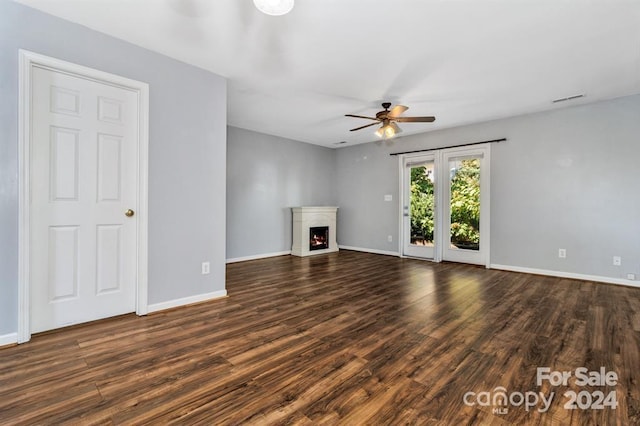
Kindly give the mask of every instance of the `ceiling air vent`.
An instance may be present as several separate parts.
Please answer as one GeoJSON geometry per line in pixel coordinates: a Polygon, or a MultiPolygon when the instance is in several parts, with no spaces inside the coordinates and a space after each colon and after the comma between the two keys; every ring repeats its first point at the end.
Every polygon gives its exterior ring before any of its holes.
{"type": "Polygon", "coordinates": [[[579,95],[567,96],[569,97],[560,98],[553,100],[552,103],[558,103],[572,100],[584,97],[586,95],[584,94],[577,94],[579,95]]]}

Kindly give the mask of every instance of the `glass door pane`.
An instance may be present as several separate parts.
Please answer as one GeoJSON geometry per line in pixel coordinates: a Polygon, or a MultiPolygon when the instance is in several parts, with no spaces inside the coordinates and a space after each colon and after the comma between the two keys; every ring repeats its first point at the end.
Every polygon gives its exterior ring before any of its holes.
{"type": "Polygon", "coordinates": [[[411,229],[410,244],[420,246],[429,246],[433,247],[434,235],[434,165],[431,163],[426,165],[410,168],[410,223],[411,229]]]}
{"type": "Polygon", "coordinates": [[[409,256],[429,258],[434,258],[435,208],[435,167],[433,155],[428,157],[412,158],[405,161],[404,190],[403,218],[404,236],[404,254],[409,256]]]}
{"type": "Polygon", "coordinates": [[[450,249],[474,250],[478,251],[480,247],[480,159],[475,157],[470,159],[454,159],[449,161],[450,181],[450,249]]]}

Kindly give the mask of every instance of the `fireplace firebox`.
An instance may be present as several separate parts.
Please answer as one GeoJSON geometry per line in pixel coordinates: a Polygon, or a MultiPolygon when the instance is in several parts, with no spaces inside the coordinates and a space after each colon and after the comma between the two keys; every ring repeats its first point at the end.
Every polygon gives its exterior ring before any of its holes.
{"type": "Polygon", "coordinates": [[[310,236],[309,251],[329,249],[329,226],[322,226],[320,227],[310,227],[310,236]]]}

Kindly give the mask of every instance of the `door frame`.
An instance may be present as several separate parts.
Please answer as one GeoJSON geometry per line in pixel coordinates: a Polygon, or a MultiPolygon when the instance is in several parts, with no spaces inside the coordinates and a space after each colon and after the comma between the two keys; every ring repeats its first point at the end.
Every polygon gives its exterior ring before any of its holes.
{"type": "Polygon", "coordinates": [[[137,177],[137,206],[138,226],[136,239],[137,245],[136,274],[136,315],[144,315],[148,313],[148,165],[149,125],[149,85],[145,83],[53,58],[26,50],[19,49],[18,136],[18,154],[19,158],[18,187],[19,203],[18,226],[19,237],[18,256],[18,320],[17,343],[26,343],[31,339],[30,318],[31,311],[30,300],[31,283],[30,278],[30,195],[31,189],[30,172],[32,101],[32,68],[38,67],[135,92],[138,100],[137,177]]]}
{"type": "MultiPolygon", "coordinates": [[[[481,195],[486,199],[480,203],[482,223],[480,247],[482,258],[481,263],[468,262],[472,264],[480,264],[490,268],[490,192],[491,144],[487,143],[472,147],[457,147],[436,149],[429,152],[434,156],[435,176],[434,224],[435,228],[434,237],[435,246],[433,258],[420,258],[428,261],[441,262],[445,255],[445,242],[448,242],[448,226],[445,232],[445,226],[447,221],[444,217],[444,203],[448,203],[450,187],[444,182],[449,182],[449,171],[445,164],[445,159],[452,156],[482,155],[483,166],[480,177],[481,181],[481,195]]],[[[399,238],[398,251],[401,257],[411,257],[404,254],[405,239],[404,230],[403,207],[406,201],[404,192],[405,178],[404,163],[408,160],[425,156],[427,152],[398,155],[399,181],[399,238]]]]}

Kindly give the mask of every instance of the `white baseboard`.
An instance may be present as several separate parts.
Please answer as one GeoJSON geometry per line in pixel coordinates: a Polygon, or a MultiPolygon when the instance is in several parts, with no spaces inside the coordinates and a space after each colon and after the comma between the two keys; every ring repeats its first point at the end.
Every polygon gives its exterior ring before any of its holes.
{"type": "Polygon", "coordinates": [[[220,298],[227,296],[227,290],[222,290],[218,291],[204,294],[187,297],[159,303],[148,305],[148,312],[150,313],[164,310],[182,306],[191,304],[198,303],[220,298]]]}
{"type": "Polygon", "coordinates": [[[583,274],[558,271],[547,270],[532,268],[506,265],[492,264],[491,263],[490,268],[495,269],[516,272],[565,278],[580,280],[622,285],[640,288],[640,282],[632,280],[583,274]]]}
{"type": "Polygon", "coordinates": [[[17,344],[17,333],[8,333],[10,334],[0,335],[0,347],[4,346],[9,345],[17,344]]]}
{"type": "Polygon", "coordinates": [[[356,251],[364,252],[368,253],[385,255],[399,257],[400,253],[392,251],[377,250],[377,249],[362,248],[349,246],[339,245],[340,249],[356,251]]]}
{"type": "Polygon", "coordinates": [[[277,252],[262,254],[248,256],[228,259],[227,258],[226,263],[234,263],[252,260],[254,260],[272,257],[282,256],[291,254],[291,251],[284,251],[280,252],[277,252]]]}

